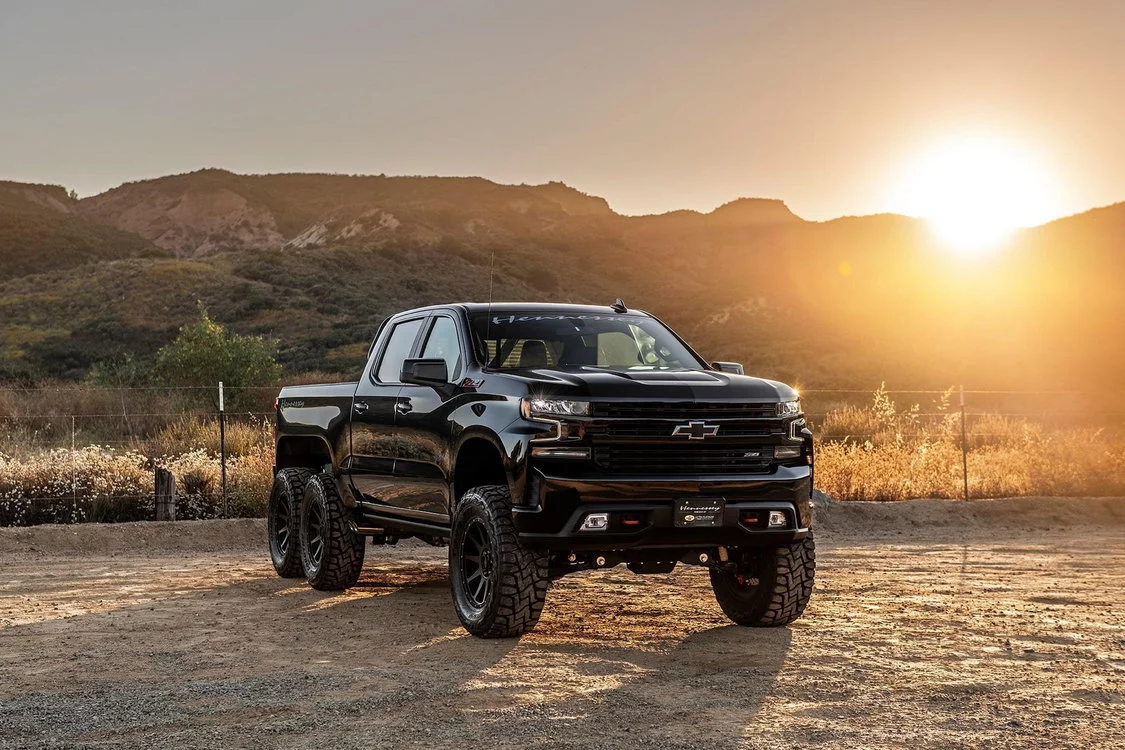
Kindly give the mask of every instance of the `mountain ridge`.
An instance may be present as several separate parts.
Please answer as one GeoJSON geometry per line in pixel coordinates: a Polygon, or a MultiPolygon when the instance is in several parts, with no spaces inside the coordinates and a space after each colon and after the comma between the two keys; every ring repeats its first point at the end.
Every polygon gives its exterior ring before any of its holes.
{"type": "Polygon", "coordinates": [[[744,360],[759,375],[827,386],[886,380],[926,387],[964,381],[997,385],[1034,379],[1048,386],[1071,378],[1125,379],[1123,347],[1104,344],[1125,312],[1116,284],[1124,274],[1125,204],[1117,204],[1020,232],[993,256],[960,260],[936,244],[924,221],[890,213],[807,222],[777,199],[740,197],[706,213],[687,210],[644,216],[618,215],[605,200],[555,181],[539,185],[505,185],[474,177],[401,177],[312,174],[241,175],[218,168],[127,183],[79,201],[61,187],[0,182],[0,314],[8,323],[0,333],[0,377],[83,377],[96,362],[132,355],[144,360],[205,302],[215,318],[240,331],[278,339],[281,360],[291,370],[354,371],[380,318],[405,307],[461,299],[499,298],[606,303],[619,296],[664,318],[714,359],[744,360]]]}

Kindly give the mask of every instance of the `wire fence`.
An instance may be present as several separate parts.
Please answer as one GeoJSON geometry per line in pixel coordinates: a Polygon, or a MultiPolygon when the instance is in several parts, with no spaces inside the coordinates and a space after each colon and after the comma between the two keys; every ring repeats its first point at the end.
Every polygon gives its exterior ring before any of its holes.
{"type": "MultiPolygon", "coordinates": [[[[274,406],[277,386],[224,388],[221,397],[217,386],[164,387],[152,386],[104,387],[59,384],[44,387],[0,386],[0,526],[55,522],[151,520],[159,497],[155,474],[160,468],[175,475],[175,518],[204,518],[263,515],[272,481],[274,406]]],[[[1002,390],[890,390],[880,389],[802,389],[804,412],[816,438],[818,483],[840,499],[897,499],[907,496],[971,497],[1004,494],[1125,494],[1125,392],[1002,390]]]]}
{"type": "Polygon", "coordinates": [[[273,407],[277,386],[232,388],[221,385],[190,387],[98,387],[61,384],[43,387],[0,387],[0,526],[52,522],[149,520],[157,514],[160,470],[173,473],[175,487],[167,515],[184,519],[263,515],[271,482],[273,407]]]}

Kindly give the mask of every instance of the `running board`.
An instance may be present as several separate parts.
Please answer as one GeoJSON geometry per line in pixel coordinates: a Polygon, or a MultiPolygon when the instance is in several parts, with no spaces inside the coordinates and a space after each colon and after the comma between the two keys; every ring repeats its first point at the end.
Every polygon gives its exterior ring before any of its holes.
{"type": "Polygon", "coordinates": [[[365,510],[361,510],[363,525],[351,522],[354,532],[365,536],[392,533],[399,530],[436,536],[447,537],[450,533],[449,527],[436,524],[373,513],[365,510]]]}

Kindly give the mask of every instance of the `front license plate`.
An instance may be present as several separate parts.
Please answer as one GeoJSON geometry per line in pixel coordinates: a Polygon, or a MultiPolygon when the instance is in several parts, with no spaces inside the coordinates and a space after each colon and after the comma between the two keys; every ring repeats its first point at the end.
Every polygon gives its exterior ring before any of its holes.
{"type": "Polygon", "coordinates": [[[716,527],[722,525],[723,513],[726,502],[722,499],[704,498],[680,499],[675,506],[675,527],[716,527]]]}

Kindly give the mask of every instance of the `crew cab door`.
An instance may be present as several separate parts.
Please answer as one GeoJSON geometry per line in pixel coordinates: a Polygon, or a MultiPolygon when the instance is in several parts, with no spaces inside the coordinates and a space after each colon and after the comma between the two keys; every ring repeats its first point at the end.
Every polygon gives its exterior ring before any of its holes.
{"type": "Polygon", "coordinates": [[[428,359],[441,359],[445,360],[449,381],[444,387],[403,384],[399,393],[395,430],[396,437],[402,448],[402,455],[395,463],[395,478],[401,487],[395,503],[412,511],[443,516],[441,521],[448,521],[452,431],[451,411],[459,389],[453,384],[459,382],[465,363],[465,348],[460,325],[450,314],[436,312],[425,324],[417,357],[428,359]]]}
{"type": "Polygon", "coordinates": [[[376,352],[358,385],[353,399],[351,416],[352,456],[348,470],[353,489],[363,502],[384,505],[395,505],[399,485],[394,478],[395,461],[403,451],[395,436],[396,407],[402,385],[398,380],[403,360],[411,356],[417,347],[427,316],[420,315],[393,321],[376,345],[376,352]]]}

